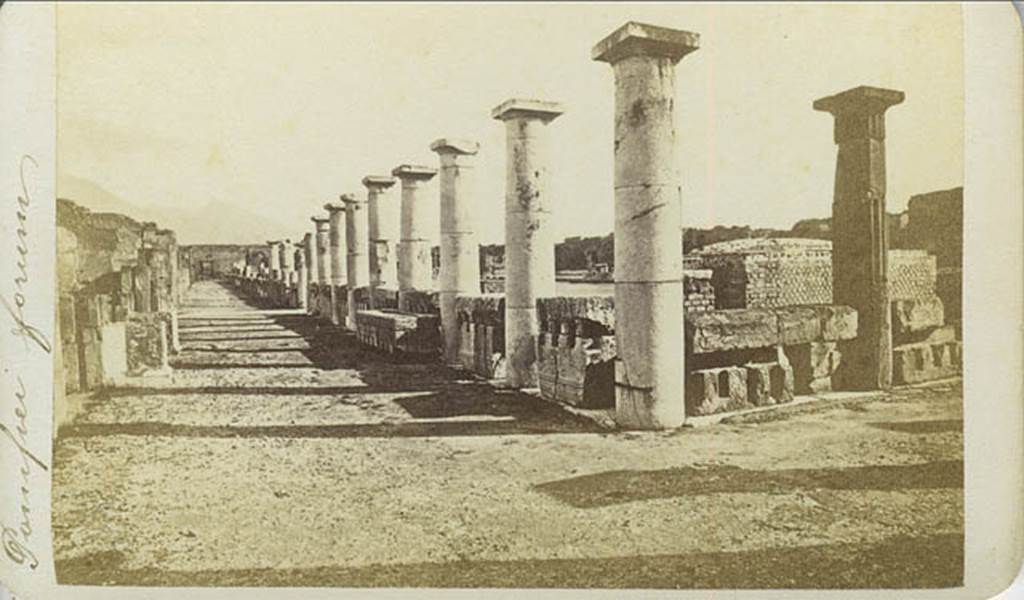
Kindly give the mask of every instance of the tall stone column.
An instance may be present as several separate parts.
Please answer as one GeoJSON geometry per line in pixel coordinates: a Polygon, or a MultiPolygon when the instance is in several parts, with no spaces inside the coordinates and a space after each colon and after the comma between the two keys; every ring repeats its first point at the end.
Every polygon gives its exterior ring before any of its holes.
{"type": "Polygon", "coordinates": [[[397,288],[398,280],[396,244],[399,231],[399,218],[398,203],[389,192],[397,180],[387,176],[368,176],[363,178],[362,183],[367,188],[368,208],[369,270],[369,284],[372,289],[383,288],[397,288]]]}
{"type": "Polygon", "coordinates": [[[629,22],[596,44],[592,51],[592,59],[611,64],[615,76],[614,140],[615,244],[616,390],[616,419],[622,427],[644,429],[672,428],[683,424],[685,417],[684,388],[684,319],[683,312],[681,191],[677,164],[674,110],[675,90],[675,66],[684,56],[700,47],[697,33],[629,22]]]}
{"type": "Polygon", "coordinates": [[[355,195],[345,194],[339,197],[344,204],[346,212],[347,274],[347,290],[348,324],[351,329],[356,329],[356,316],[357,308],[355,300],[356,289],[369,285],[369,263],[366,251],[368,244],[368,237],[367,232],[368,220],[366,215],[367,201],[355,195]]]}
{"type": "Polygon", "coordinates": [[[402,165],[392,170],[392,175],[401,180],[401,236],[398,255],[399,310],[409,310],[409,297],[411,292],[431,290],[432,286],[431,244],[427,224],[432,207],[427,192],[426,183],[436,175],[436,169],[422,166],[402,165]]]}
{"type": "Polygon", "coordinates": [[[307,306],[307,312],[313,313],[315,308],[310,300],[309,288],[317,281],[317,273],[318,271],[316,245],[316,234],[308,232],[304,235],[303,242],[303,255],[307,276],[306,284],[307,306]]]}
{"type": "Polygon", "coordinates": [[[293,284],[294,264],[294,260],[292,243],[288,238],[280,242],[280,262],[282,275],[281,279],[286,286],[293,284]]]}
{"type": "Polygon", "coordinates": [[[329,219],[322,217],[312,217],[315,227],[315,243],[316,283],[321,286],[327,285],[330,280],[328,272],[329,266],[329,260],[328,256],[329,246],[329,219]]]}
{"type": "Polygon", "coordinates": [[[554,232],[550,222],[552,200],[547,195],[547,168],[552,149],[548,137],[548,125],[565,111],[559,103],[534,100],[511,99],[492,109],[492,117],[505,122],[507,131],[505,217],[505,339],[507,384],[512,388],[532,387],[536,385],[536,339],[539,329],[536,313],[536,298],[555,295],[554,232]]]}
{"type": "Polygon", "coordinates": [[[329,215],[329,266],[327,270],[330,286],[331,320],[335,325],[344,325],[345,315],[341,313],[341,305],[339,293],[343,293],[338,289],[347,285],[347,254],[346,231],[347,226],[344,222],[346,207],[342,204],[329,202],[323,206],[329,215]]]}
{"type": "Polygon", "coordinates": [[[292,250],[296,274],[297,299],[299,307],[303,309],[308,309],[308,291],[309,273],[307,267],[307,262],[305,256],[305,243],[301,244],[296,244],[292,250]]]}
{"type": "Polygon", "coordinates": [[[280,258],[279,241],[268,241],[269,257],[269,274],[271,279],[279,279],[281,270],[280,267],[280,258]]]}
{"type": "Polygon", "coordinates": [[[462,365],[459,358],[460,331],[455,306],[457,294],[480,294],[479,249],[475,230],[476,218],[473,204],[475,193],[475,179],[474,158],[479,149],[479,144],[472,141],[452,139],[438,139],[430,147],[440,157],[440,259],[439,298],[444,350],[443,357],[447,365],[455,367],[462,365]]]}
{"type": "Polygon", "coordinates": [[[845,389],[889,389],[892,381],[892,330],[888,274],[888,237],[885,206],[886,184],[885,153],[885,110],[904,101],[904,93],[900,91],[862,86],[814,101],[813,109],[831,113],[834,117],[834,141],[838,146],[832,214],[833,247],[832,252],[833,278],[833,303],[852,306],[858,313],[858,338],[843,345],[843,357],[835,375],[837,385],[845,389]]]}

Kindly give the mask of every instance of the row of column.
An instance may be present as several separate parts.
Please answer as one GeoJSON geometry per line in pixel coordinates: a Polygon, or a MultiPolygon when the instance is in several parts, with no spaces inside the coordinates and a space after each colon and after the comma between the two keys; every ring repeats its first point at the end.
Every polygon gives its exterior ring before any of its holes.
{"type": "MultiPolygon", "coordinates": [[[[675,64],[700,46],[697,33],[629,22],[598,43],[591,58],[611,65],[615,82],[614,140],[616,371],[616,420],[630,429],[678,427],[684,421],[684,339],[681,200],[675,124],[675,64]]],[[[833,214],[834,302],[857,308],[860,318],[859,336],[849,360],[849,387],[887,388],[891,381],[891,330],[888,299],[885,220],[884,111],[904,98],[902,92],[863,87],[817,101],[813,108],[835,114],[835,141],[839,146],[833,214]]],[[[343,205],[327,204],[328,218],[314,217],[317,233],[304,238],[304,268],[320,282],[348,286],[349,323],[354,321],[353,291],[360,286],[398,287],[399,309],[407,309],[409,294],[431,288],[430,244],[425,225],[431,206],[424,187],[438,171],[424,166],[400,165],[387,176],[364,177],[367,199],[342,195],[343,205]],[[396,262],[393,202],[386,199],[396,180],[402,182],[396,262]],[[347,247],[347,262],[341,259],[341,247],[347,247]],[[347,217],[342,231],[342,210],[347,217]]],[[[553,150],[547,128],[564,110],[557,102],[511,99],[494,108],[492,116],[506,125],[505,251],[506,255],[506,371],[510,387],[534,386],[536,378],[537,297],[555,296],[555,260],[547,168],[553,150]]],[[[430,146],[440,157],[441,267],[439,295],[447,364],[457,364],[458,326],[454,310],[456,295],[479,293],[478,249],[473,214],[475,141],[439,139],[430,146]]],[[[288,275],[293,265],[272,252],[270,269],[288,275]]]]}

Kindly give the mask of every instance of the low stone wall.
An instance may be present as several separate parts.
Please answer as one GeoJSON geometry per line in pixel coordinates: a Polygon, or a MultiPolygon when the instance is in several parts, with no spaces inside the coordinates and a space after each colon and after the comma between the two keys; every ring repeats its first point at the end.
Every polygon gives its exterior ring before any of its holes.
{"type": "Polygon", "coordinates": [[[456,311],[459,320],[460,340],[460,362],[463,368],[485,379],[501,379],[505,377],[505,354],[504,341],[505,303],[503,294],[479,294],[456,297],[456,311]]]}
{"type": "Polygon", "coordinates": [[[962,347],[956,326],[946,324],[945,307],[938,294],[892,302],[893,352],[893,383],[898,384],[912,384],[955,376],[962,372],[962,347]]]}
{"type": "Polygon", "coordinates": [[[389,353],[415,354],[436,359],[440,352],[440,340],[439,317],[433,314],[415,314],[386,310],[361,310],[356,312],[356,329],[357,338],[360,342],[376,349],[389,353]]]}
{"type": "MultiPolygon", "coordinates": [[[[685,330],[686,366],[686,412],[691,415],[704,415],[792,401],[794,393],[806,393],[830,389],[832,376],[841,361],[840,342],[856,338],[857,314],[850,308],[830,304],[770,309],[740,309],[687,312],[685,330]]],[[[585,408],[611,408],[615,401],[614,381],[615,339],[614,296],[541,298],[537,304],[541,331],[538,341],[538,376],[542,395],[550,399],[585,408]]],[[[480,300],[473,304],[466,298],[463,312],[480,311],[480,300]]],[[[480,360],[479,352],[475,351],[464,359],[480,360]]]]}
{"type": "Polygon", "coordinates": [[[538,319],[540,326],[538,341],[538,382],[542,396],[568,404],[588,408],[609,408],[615,405],[615,380],[614,361],[616,354],[614,331],[614,296],[594,296],[590,297],[569,297],[541,298],[537,300],[538,319]]]}

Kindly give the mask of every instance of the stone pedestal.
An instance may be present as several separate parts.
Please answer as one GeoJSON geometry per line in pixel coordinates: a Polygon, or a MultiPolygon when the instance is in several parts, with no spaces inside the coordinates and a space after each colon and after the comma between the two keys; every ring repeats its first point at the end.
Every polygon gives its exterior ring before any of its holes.
{"type": "Polygon", "coordinates": [[[673,428],[682,424],[685,417],[684,384],[681,192],[677,164],[674,114],[675,86],[675,65],[687,54],[699,48],[699,34],[629,22],[594,46],[592,59],[612,64],[615,77],[615,298],[617,359],[616,368],[616,419],[623,427],[643,429],[673,428]]]}
{"type": "Polygon", "coordinates": [[[389,191],[396,182],[396,178],[385,176],[368,176],[363,178],[362,183],[367,189],[369,256],[369,284],[372,289],[385,288],[397,289],[398,281],[396,244],[399,232],[399,204],[389,191]]]}
{"type": "Polygon", "coordinates": [[[407,297],[410,292],[432,290],[432,275],[431,244],[428,230],[429,214],[433,207],[427,194],[427,182],[435,176],[438,171],[429,167],[409,165],[402,165],[392,170],[392,175],[401,180],[401,212],[398,268],[399,310],[407,310],[407,297]]]}
{"type": "Polygon", "coordinates": [[[340,198],[344,204],[346,213],[347,275],[347,320],[350,328],[355,329],[356,323],[357,301],[356,297],[357,289],[368,285],[369,277],[369,263],[367,255],[368,238],[367,231],[368,222],[366,213],[367,205],[366,201],[354,195],[346,194],[340,198]]]}
{"type": "Polygon", "coordinates": [[[280,276],[281,269],[280,252],[280,242],[276,241],[268,241],[269,267],[270,277],[277,280],[280,276]]]}
{"type": "Polygon", "coordinates": [[[346,316],[342,311],[344,302],[338,297],[340,288],[347,284],[347,247],[347,224],[343,222],[346,208],[342,203],[328,203],[323,206],[329,212],[329,266],[327,270],[330,287],[331,321],[336,325],[344,325],[346,316]]]}
{"type": "Polygon", "coordinates": [[[547,169],[551,150],[548,139],[548,125],[564,111],[559,103],[534,100],[511,99],[492,109],[492,117],[505,122],[507,135],[506,164],[505,237],[505,282],[506,306],[505,329],[506,357],[506,382],[512,388],[532,387],[536,386],[536,339],[539,329],[536,314],[535,298],[555,295],[554,233],[550,221],[550,200],[547,196],[547,169]]]}
{"type": "Polygon", "coordinates": [[[475,231],[476,219],[473,202],[476,191],[474,158],[479,149],[479,144],[471,141],[452,139],[438,139],[431,145],[431,149],[439,154],[441,170],[440,183],[440,264],[439,291],[440,312],[443,342],[443,359],[448,366],[460,367],[460,328],[456,305],[457,295],[479,294],[480,287],[479,249],[475,231]]]}
{"type": "Polygon", "coordinates": [[[289,239],[284,239],[280,244],[280,253],[281,279],[286,288],[292,284],[294,269],[294,255],[292,243],[289,239]]]}
{"type": "Polygon", "coordinates": [[[885,206],[886,183],[884,113],[889,107],[903,102],[904,92],[893,90],[861,86],[813,102],[813,109],[831,113],[834,117],[834,140],[838,147],[832,218],[833,303],[852,306],[858,312],[859,326],[858,336],[841,349],[845,359],[836,374],[838,385],[845,389],[886,389],[891,387],[893,366],[888,254],[889,245],[885,206]]]}

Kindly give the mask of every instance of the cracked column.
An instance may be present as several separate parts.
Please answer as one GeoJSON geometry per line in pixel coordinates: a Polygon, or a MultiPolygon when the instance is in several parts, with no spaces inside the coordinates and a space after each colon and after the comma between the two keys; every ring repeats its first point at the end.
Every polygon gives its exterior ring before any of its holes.
{"type": "Polygon", "coordinates": [[[348,282],[347,275],[347,224],[343,222],[346,208],[344,204],[328,202],[323,206],[328,213],[329,227],[329,267],[326,269],[330,286],[331,322],[337,325],[344,325],[345,319],[341,306],[338,288],[346,286],[348,282]]]}
{"type": "Polygon", "coordinates": [[[427,227],[432,204],[427,193],[427,182],[436,175],[437,170],[424,166],[402,165],[392,170],[392,174],[401,181],[401,227],[398,257],[399,311],[409,311],[409,299],[413,292],[430,290],[432,286],[431,244],[427,227]]]}
{"type": "Polygon", "coordinates": [[[269,250],[269,274],[271,279],[279,279],[280,275],[280,258],[279,241],[268,241],[267,243],[269,250]]]}
{"type": "Polygon", "coordinates": [[[856,339],[843,344],[842,361],[835,375],[837,384],[844,389],[889,389],[892,381],[892,331],[888,276],[888,237],[885,207],[886,183],[885,154],[885,110],[905,100],[902,91],[862,86],[814,101],[813,109],[834,115],[834,141],[838,146],[832,213],[833,303],[854,307],[858,314],[858,333],[856,339]]]}
{"type": "Polygon", "coordinates": [[[441,323],[443,339],[443,359],[448,366],[460,367],[459,351],[460,331],[455,307],[456,297],[460,294],[480,294],[479,250],[475,230],[476,219],[473,202],[476,195],[474,158],[480,148],[477,142],[447,138],[437,140],[431,144],[431,150],[438,153],[440,162],[440,257],[439,296],[441,323]]]}
{"type": "Polygon", "coordinates": [[[295,244],[292,250],[296,273],[297,300],[299,308],[308,309],[308,289],[309,275],[308,273],[305,246],[305,240],[300,244],[295,244]]]}
{"type": "MultiPolygon", "coordinates": [[[[369,285],[374,290],[381,288],[397,288],[398,282],[397,257],[395,245],[399,232],[399,220],[398,203],[390,192],[390,188],[396,183],[397,179],[387,176],[368,176],[363,178],[362,183],[367,189],[369,261],[369,285]]],[[[375,301],[375,294],[371,292],[371,301],[375,301]]]]}
{"type": "Polygon", "coordinates": [[[536,298],[555,295],[554,231],[550,224],[551,200],[547,196],[547,170],[551,150],[548,138],[548,125],[565,111],[559,103],[535,100],[509,99],[492,110],[492,117],[506,123],[505,266],[505,324],[506,384],[514,388],[532,387],[536,385],[536,339],[539,329],[536,314],[536,298]]]}
{"type": "Polygon", "coordinates": [[[356,316],[357,308],[355,300],[355,294],[357,289],[368,285],[369,277],[369,263],[366,251],[368,244],[368,237],[367,233],[368,221],[366,214],[367,202],[355,195],[349,194],[343,194],[340,198],[345,205],[346,213],[347,275],[347,309],[348,327],[354,330],[356,326],[356,316]]]}
{"type": "Polygon", "coordinates": [[[699,47],[699,34],[629,22],[596,44],[591,59],[611,64],[615,79],[614,138],[615,250],[615,329],[617,353],[615,374],[616,419],[623,428],[658,429],[679,427],[685,420],[684,387],[684,321],[683,312],[681,191],[677,165],[674,113],[675,87],[675,66],[683,57],[699,47]]]}
{"type": "Polygon", "coordinates": [[[315,312],[315,308],[314,303],[310,301],[312,297],[309,291],[312,286],[317,280],[318,267],[316,249],[316,237],[314,233],[307,232],[304,236],[303,241],[303,254],[307,277],[306,283],[307,311],[311,314],[315,312]]]}

